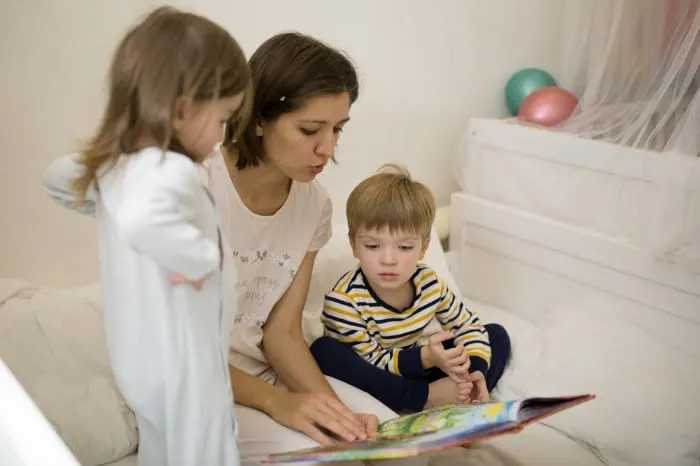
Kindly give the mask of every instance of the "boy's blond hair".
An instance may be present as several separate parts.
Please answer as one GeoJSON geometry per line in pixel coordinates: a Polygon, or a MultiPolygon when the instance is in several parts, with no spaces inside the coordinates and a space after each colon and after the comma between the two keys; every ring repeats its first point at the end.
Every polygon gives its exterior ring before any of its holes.
{"type": "Polygon", "coordinates": [[[350,240],[354,241],[358,229],[362,228],[371,230],[389,228],[390,233],[395,233],[399,231],[418,234],[425,243],[429,240],[436,210],[435,198],[429,188],[420,182],[413,180],[407,169],[399,164],[384,164],[376,174],[369,177],[357,185],[349,195],[346,206],[346,213],[350,240]]]}

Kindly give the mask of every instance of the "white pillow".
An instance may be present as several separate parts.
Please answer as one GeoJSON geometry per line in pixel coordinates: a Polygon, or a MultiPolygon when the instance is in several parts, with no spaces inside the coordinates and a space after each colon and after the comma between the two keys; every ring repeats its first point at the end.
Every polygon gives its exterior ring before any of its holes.
{"type": "MultiPolygon", "coordinates": [[[[320,314],[322,310],[324,297],[342,274],[355,267],[357,262],[352,253],[348,238],[348,225],[343,223],[333,224],[333,234],[326,246],[319,251],[312,276],[309,292],[304,310],[303,330],[306,341],[310,344],[317,338],[323,334],[322,326],[320,322],[320,314]]],[[[441,244],[436,231],[432,231],[430,243],[424,259],[425,263],[434,269],[439,276],[445,280],[455,293],[459,295],[455,280],[451,273],[441,244]]],[[[434,319],[427,329],[427,333],[435,332],[440,330],[439,324],[434,319]]]]}

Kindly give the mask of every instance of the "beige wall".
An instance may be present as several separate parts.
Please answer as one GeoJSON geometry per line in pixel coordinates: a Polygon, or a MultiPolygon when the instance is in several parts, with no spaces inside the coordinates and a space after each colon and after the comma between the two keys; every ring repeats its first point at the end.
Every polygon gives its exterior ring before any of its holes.
{"type": "MultiPolygon", "coordinates": [[[[342,219],[344,198],[355,183],[385,161],[400,160],[432,186],[442,203],[456,187],[451,156],[460,129],[471,115],[503,115],[502,87],[509,74],[521,66],[541,66],[556,72],[562,0],[383,0],[358,0],[351,2],[264,0],[182,0],[172,2],[209,15],[232,31],[249,55],[266,37],[282,30],[295,29],[312,34],[346,50],[358,64],[363,82],[363,92],[352,113],[353,120],[342,137],[339,152],[341,164],[321,176],[336,202],[336,218],[342,219]]],[[[73,150],[81,139],[88,136],[99,118],[105,72],[113,49],[124,28],[156,2],[140,0],[7,0],[0,2],[0,140],[2,144],[0,182],[2,237],[0,244],[0,277],[17,277],[44,284],[65,285],[95,280],[97,265],[93,223],[54,205],[42,192],[39,175],[53,158],[73,150]]]]}

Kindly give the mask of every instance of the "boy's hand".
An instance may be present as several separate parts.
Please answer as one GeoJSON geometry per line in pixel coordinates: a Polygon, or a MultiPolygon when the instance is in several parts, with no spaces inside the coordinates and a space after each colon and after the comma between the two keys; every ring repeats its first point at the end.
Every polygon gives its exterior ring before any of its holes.
{"type": "Polygon", "coordinates": [[[472,383],[472,390],[470,398],[471,398],[472,402],[488,402],[490,397],[488,391],[484,374],[480,371],[475,371],[469,374],[469,379],[472,383]]]}
{"type": "Polygon", "coordinates": [[[185,275],[180,273],[172,274],[169,280],[171,284],[174,285],[188,284],[192,285],[195,290],[198,291],[202,288],[203,284],[212,274],[207,275],[199,280],[192,280],[188,279],[185,275]]]}
{"type": "Polygon", "coordinates": [[[454,348],[445,349],[442,343],[453,338],[452,334],[448,332],[432,335],[429,340],[426,350],[425,358],[422,358],[424,368],[437,367],[458,383],[468,381],[468,370],[470,363],[469,357],[464,347],[460,345],[454,348]]]}

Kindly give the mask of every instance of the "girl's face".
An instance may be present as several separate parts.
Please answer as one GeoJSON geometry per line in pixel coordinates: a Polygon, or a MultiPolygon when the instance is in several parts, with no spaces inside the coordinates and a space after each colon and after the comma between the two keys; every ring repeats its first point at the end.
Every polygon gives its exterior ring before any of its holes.
{"type": "Polygon", "coordinates": [[[185,149],[199,161],[203,160],[213,152],[215,148],[224,138],[225,123],[237,112],[242,103],[245,94],[241,93],[235,96],[221,99],[202,102],[186,102],[181,105],[178,117],[173,123],[173,128],[185,149]]]}
{"type": "Polygon", "coordinates": [[[284,114],[273,122],[265,123],[256,127],[257,136],[262,136],[267,163],[272,163],[285,175],[298,182],[310,182],[320,173],[334,154],[342,129],[349,119],[350,97],[348,93],[318,95],[308,99],[304,106],[293,112],[284,114]]]}

